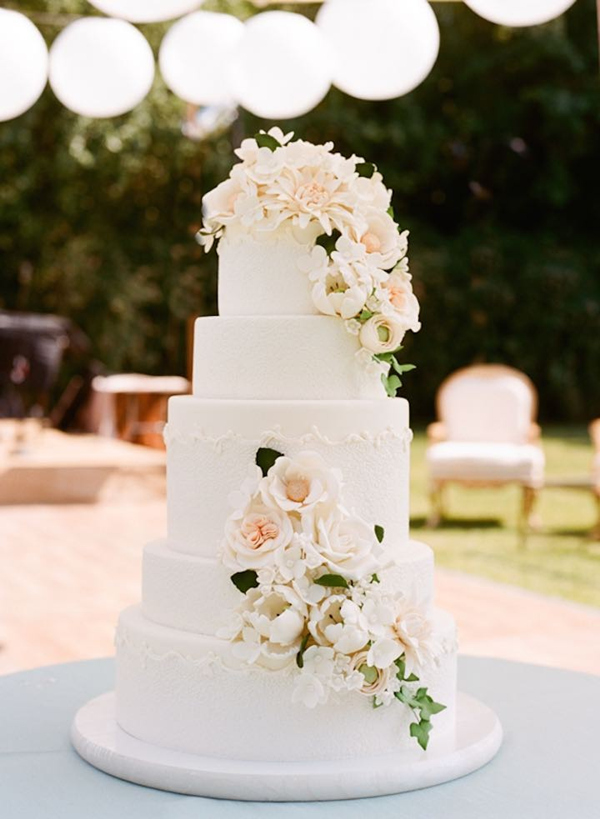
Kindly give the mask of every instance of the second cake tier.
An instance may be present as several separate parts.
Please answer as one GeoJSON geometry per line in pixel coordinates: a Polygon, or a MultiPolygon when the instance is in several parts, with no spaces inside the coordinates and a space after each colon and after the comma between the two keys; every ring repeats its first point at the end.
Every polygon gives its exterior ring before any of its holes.
{"type": "Polygon", "coordinates": [[[344,482],[344,499],[350,511],[385,530],[384,546],[399,555],[408,543],[409,513],[409,453],[411,434],[409,427],[408,404],[404,399],[303,401],[201,399],[190,395],[170,399],[168,424],[165,433],[168,451],[167,471],[168,489],[168,541],[173,550],[206,557],[216,557],[224,533],[225,523],[232,510],[228,500],[232,492],[239,490],[253,465],[259,448],[270,448],[292,457],[306,450],[319,452],[330,466],[341,471],[344,482]]]}

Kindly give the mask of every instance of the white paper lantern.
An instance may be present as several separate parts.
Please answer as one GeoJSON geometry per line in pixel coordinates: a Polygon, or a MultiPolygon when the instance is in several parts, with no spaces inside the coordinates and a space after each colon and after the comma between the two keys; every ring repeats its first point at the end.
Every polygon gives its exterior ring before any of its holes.
{"type": "Polygon", "coordinates": [[[545,23],[559,16],[574,4],[575,0],[465,0],[466,5],[479,15],[487,20],[497,24],[514,27],[530,26],[545,23]]]}
{"type": "Polygon", "coordinates": [[[50,84],[57,97],[66,107],[83,116],[100,118],[116,116],[129,111],[142,101],[152,86],[155,67],[152,49],[140,31],[124,20],[89,17],[77,20],[66,27],[57,37],[50,50],[50,84]]]}
{"type": "Polygon", "coordinates": [[[271,11],[254,16],[245,25],[245,33],[238,47],[231,71],[232,90],[237,101],[250,112],[267,119],[284,119],[305,114],[317,105],[326,95],[331,83],[333,66],[330,49],[322,33],[312,22],[302,15],[281,11],[271,11]]]}
{"type": "Polygon", "coordinates": [[[197,105],[215,105],[224,104],[232,100],[229,82],[229,69],[234,53],[244,33],[244,24],[232,15],[199,11],[189,15],[176,22],[165,35],[160,48],[159,63],[162,75],[169,88],[182,99],[197,105]]]}
{"type": "Polygon", "coordinates": [[[440,35],[436,17],[427,0],[329,0],[321,8],[317,16],[317,24],[328,40],[336,60],[334,84],[343,91],[355,97],[368,100],[390,99],[406,94],[417,86],[427,77],[436,61],[439,49],[440,35]]]}
{"type": "Polygon", "coordinates": [[[91,4],[104,13],[111,16],[138,23],[146,23],[170,20],[181,16],[198,8],[205,0],[90,0],[91,4]]]}
{"type": "Polygon", "coordinates": [[[38,99],[46,85],[48,74],[48,53],[43,37],[33,23],[25,16],[15,11],[0,9],[0,121],[6,121],[17,117],[29,109],[38,99]]]}

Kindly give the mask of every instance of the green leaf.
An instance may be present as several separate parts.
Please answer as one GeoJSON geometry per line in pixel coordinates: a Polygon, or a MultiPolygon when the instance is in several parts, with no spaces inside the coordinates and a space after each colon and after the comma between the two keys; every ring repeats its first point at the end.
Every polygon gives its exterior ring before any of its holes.
{"type": "Polygon", "coordinates": [[[256,463],[261,470],[264,476],[266,476],[271,468],[279,457],[283,457],[283,454],[275,450],[268,448],[261,448],[257,451],[256,458],[256,463]]]}
{"type": "Polygon", "coordinates": [[[345,588],[349,588],[348,583],[345,578],[340,575],[332,574],[326,574],[316,579],[314,582],[318,585],[325,587],[337,588],[338,587],[345,588]]]}
{"type": "Polygon", "coordinates": [[[406,372],[416,369],[416,365],[410,364],[400,364],[396,358],[392,357],[391,364],[394,371],[400,375],[406,372]]]}
{"type": "Polygon", "coordinates": [[[266,133],[259,133],[254,136],[257,143],[260,148],[266,147],[273,151],[282,146],[274,137],[266,133]]]}
{"type": "Polygon", "coordinates": [[[296,663],[299,668],[302,669],[304,665],[303,659],[303,655],[306,649],[308,642],[310,638],[310,633],[308,633],[303,637],[298,654],[296,656],[296,663]]]}
{"type": "Polygon", "coordinates": [[[371,577],[371,583],[379,583],[381,582],[379,577],[375,572],[371,577]]]}
{"type": "Polygon", "coordinates": [[[446,709],[446,706],[440,703],[434,702],[432,698],[428,698],[432,701],[428,703],[422,703],[420,708],[421,718],[429,720],[433,716],[441,712],[446,709]]]}
{"type": "Polygon", "coordinates": [[[364,162],[356,164],[356,170],[360,178],[361,177],[367,178],[371,179],[376,170],[376,166],[372,163],[368,162],[364,162]]]}
{"type": "Polygon", "coordinates": [[[248,570],[236,573],[231,576],[231,580],[238,590],[244,594],[246,594],[249,590],[258,586],[257,572],[253,570],[248,570]]]}
{"type": "Polygon", "coordinates": [[[419,681],[419,677],[413,673],[412,672],[409,676],[404,678],[404,681],[409,682],[414,682],[419,681]]]}
{"type": "Polygon", "coordinates": [[[396,375],[389,376],[389,375],[382,374],[382,381],[384,385],[387,395],[392,398],[396,397],[397,391],[402,385],[400,378],[396,375]]]}
{"type": "Polygon", "coordinates": [[[379,543],[382,543],[383,539],[384,539],[385,531],[383,527],[379,525],[375,525],[374,527],[374,531],[377,539],[379,543]]]}
{"type": "Polygon", "coordinates": [[[392,205],[390,205],[391,206],[387,209],[387,213],[390,217],[394,218],[394,209],[392,205]]]}
{"type": "Polygon", "coordinates": [[[371,318],[374,314],[372,312],[365,308],[364,308],[358,316],[357,318],[359,322],[364,322],[371,318]]]}
{"type": "Polygon", "coordinates": [[[431,724],[428,720],[422,719],[419,722],[411,723],[410,728],[410,735],[417,739],[418,743],[423,750],[426,750],[429,740],[429,734],[432,728],[431,724]]]}
{"type": "Polygon", "coordinates": [[[341,235],[340,231],[334,229],[330,235],[325,233],[319,236],[316,241],[316,245],[318,245],[324,248],[329,256],[330,256],[335,249],[336,244],[341,235]]]}

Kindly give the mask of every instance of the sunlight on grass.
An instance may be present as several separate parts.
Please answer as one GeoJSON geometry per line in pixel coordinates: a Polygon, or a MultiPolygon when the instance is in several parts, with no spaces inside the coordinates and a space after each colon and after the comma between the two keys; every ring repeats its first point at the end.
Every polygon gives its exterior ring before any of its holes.
{"type": "MultiPolygon", "coordinates": [[[[479,575],[541,593],[559,596],[583,603],[600,606],[600,543],[589,539],[589,532],[596,522],[596,506],[592,493],[581,490],[544,489],[537,508],[543,528],[528,537],[526,547],[520,547],[517,525],[520,506],[520,491],[516,486],[497,489],[468,489],[453,485],[446,489],[446,521],[436,530],[427,530],[423,524],[429,512],[425,463],[426,438],[423,431],[416,431],[412,452],[411,503],[413,536],[428,542],[435,552],[438,565],[479,575]]],[[[543,430],[543,440],[547,461],[547,476],[574,478],[589,474],[593,449],[584,427],[549,427],[543,430]]]]}

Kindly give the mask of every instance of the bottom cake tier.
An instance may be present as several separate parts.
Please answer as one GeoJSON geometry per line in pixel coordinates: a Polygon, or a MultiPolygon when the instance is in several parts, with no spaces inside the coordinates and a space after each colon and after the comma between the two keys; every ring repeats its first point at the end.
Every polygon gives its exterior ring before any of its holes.
{"type": "MultiPolygon", "coordinates": [[[[295,667],[276,672],[244,667],[232,656],[230,642],[155,624],[143,615],[138,605],[122,612],[116,635],[117,659],[116,707],[118,725],[132,736],[151,744],[204,756],[234,760],[296,762],[315,760],[353,759],[396,752],[410,748],[423,755],[408,729],[414,718],[409,708],[397,702],[374,710],[371,699],[356,692],[343,692],[327,703],[311,709],[292,702],[295,667]]],[[[456,635],[454,619],[447,612],[435,610],[435,635],[441,650],[435,662],[423,669],[419,683],[447,708],[435,716],[429,749],[437,749],[453,741],[456,716],[456,635]]]]}

